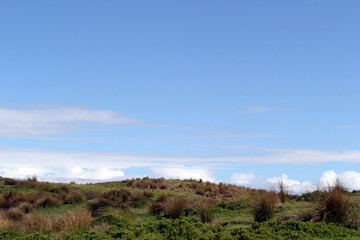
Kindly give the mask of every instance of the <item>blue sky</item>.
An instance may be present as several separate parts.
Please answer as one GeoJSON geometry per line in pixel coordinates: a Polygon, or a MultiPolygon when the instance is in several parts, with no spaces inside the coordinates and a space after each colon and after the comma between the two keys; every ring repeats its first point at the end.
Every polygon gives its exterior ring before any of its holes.
{"type": "Polygon", "coordinates": [[[359,89],[360,21],[360,3],[356,1],[285,1],[41,1],[8,1],[0,3],[0,169],[0,175],[14,177],[37,175],[41,179],[55,181],[102,181],[141,176],[176,178],[198,178],[261,187],[269,186],[278,178],[282,178],[296,191],[304,191],[321,182],[330,182],[339,177],[353,189],[360,189],[360,150],[358,145],[360,133],[359,89]]]}

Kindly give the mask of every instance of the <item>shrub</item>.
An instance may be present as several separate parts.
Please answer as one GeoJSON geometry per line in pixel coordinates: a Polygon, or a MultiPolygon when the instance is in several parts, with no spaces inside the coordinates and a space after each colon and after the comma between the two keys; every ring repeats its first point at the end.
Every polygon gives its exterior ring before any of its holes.
{"type": "Polygon", "coordinates": [[[124,226],[128,226],[131,224],[130,220],[123,216],[119,215],[112,214],[108,214],[96,218],[92,220],[92,225],[97,225],[103,223],[105,223],[111,225],[124,226]]]}
{"type": "Polygon", "coordinates": [[[16,185],[17,184],[17,180],[9,178],[4,178],[4,185],[16,185]]]}
{"type": "Polygon", "coordinates": [[[302,194],[297,200],[298,201],[314,202],[318,201],[323,197],[323,193],[321,191],[317,190],[316,191],[302,194]]]}
{"type": "Polygon", "coordinates": [[[360,203],[358,202],[352,202],[354,203],[350,203],[350,206],[348,219],[345,225],[347,228],[356,229],[354,230],[359,230],[360,222],[360,213],[359,211],[360,207],[360,203]]]}
{"type": "Polygon", "coordinates": [[[254,220],[257,222],[263,222],[269,220],[273,217],[276,204],[278,202],[278,198],[277,194],[273,191],[268,192],[266,191],[262,191],[257,196],[253,205],[253,212],[254,220]]]}

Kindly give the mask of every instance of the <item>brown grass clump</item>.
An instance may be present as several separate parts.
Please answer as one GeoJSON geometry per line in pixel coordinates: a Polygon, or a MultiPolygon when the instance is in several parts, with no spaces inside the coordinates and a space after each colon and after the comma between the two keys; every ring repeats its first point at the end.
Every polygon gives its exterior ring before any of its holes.
{"type": "Polygon", "coordinates": [[[273,217],[275,207],[278,201],[278,197],[276,193],[273,191],[268,191],[270,192],[265,191],[261,191],[255,199],[255,201],[253,205],[253,212],[254,220],[257,222],[263,222],[269,220],[273,217]]]}
{"type": "Polygon", "coordinates": [[[343,184],[339,181],[337,181],[334,187],[328,187],[324,192],[324,197],[319,201],[318,215],[321,221],[343,224],[347,222],[349,218],[350,214],[350,200],[349,196],[347,196],[345,188],[343,184]]]}
{"type": "Polygon", "coordinates": [[[134,201],[140,201],[144,199],[144,193],[142,192],[137,192],[131,195],[131,200],[134,201]]]}
{"type": "Polygon", "coordinates": [[[6,218],[1,218],[0,216],[0,231],[8,230],[12,230],[16,228],[16,227],[12,221],[6,218]]]}
{"type": "Polygon", "coordinates": [[[5,214],[7,218],[13,221],[21,221],[24,217],[24,213],[18,208],[10,208],[10,209],[6,211],[5,210],[3,214],[5,214]]]}
{"type": "Polygon", "coordinates": [[[60,200],[53,195],[48,194],[44,194],[44,196],[36,201],[36,207],[48,208],[49,207],[55,207],[60,205],[63,203],[60,200]]]}
{"type": "Polygon", "coordinates": [[[197,203],[196,206],[196,210],[197,212],[200,216],[202,222],[205,223],[212,223],[214,219],[214,215],[213,210],[215,206],[215,202],[210,200],[204,200],[202,201],[197,203]]]}
{"type": "Polygon", "coordinates": [[[26,214],[27,214],[33,211],[33,208],[32,204],[31,204],[27,202],[22,202],[18,207],[19,210],[26,214]]]}
{"type": "Polygon", "coordinates": [[[85,196],[82,192],[78,191],[72,191],[69,193],[62,193],[63,199],[63,204],[77,204],[86,202],[86,200],[85,196]]]}
{"type": "Polygon", "coordinates": [[[164,203],[165,209],[165,215],[173,219],[179,218],[182,214],[183,216],[187,203],[186,199],[180,198],[170,198],[164,203]]]}
{"type": "Polygon", "coordinates": [[[0,196],[0,208],[7,209],[12,208],[10,207],[15,207],[20,204],[24,200],[23,196],[19,194],[15,191],[11,190],[8,194],[4,194],[0,196]]]}
{"type": "Polygon", "coordinates": [[[20,221],[18,223],[19,228],[23,231],[28,233],[37,232],[49,233],[54,232],[68,231],[82,229],[89,229],[91,222],[91,212],[84,210],[72,210],[74,211],[69,211],[55,218],[53,217],[46,217],[42,215],[33,213],[25,215],[25,217],[20,221]]]}
{"type": "Polygon", "coordinates": [[[17,228],[15,227],[17,227],[15,222],[9,218],[8,213],[7,215],[6,211],[1,211],[0,214],[0,231],[7,230],[12,230],[17,228]]]}
{"type": "Polygon", "coordinates": [[[87,229],[90,227],[91,221],[91,212],[90,212],[86,210],[73,210],[63,214],[54,220],[52,224],[52,228],[54,232],[65,231],[83,229],[87,229]]]}
{"type": "Polygon", "coordinates": [[[167,202],[168,198],[167,196],[163,195],[156,200],[150,203],[149,209],[149,213],[155,215],[159,215],[165,212],[165,202],[167,202]]]}
{"type": "Polygon", "coordinates": [[[5,209],[6,209],[10,208],[10,204],[8,200],[3,196],[0,196],[0,208],[5,209]]]}
{"type": "Polygon", "coordinates": [[[281,203],[285,203],[288,200],[289,196],[289,192],[288,188],[285,184],[283,180],[279,180],[278,183],[278,187],[279,191],[278,195],[281,203]]]}
{"type": "Polygon", "coordinates": [[[52,230],[52,225],[50,219],[38,214],[34,213],[31,213],[26,215],[20,225],[20,229],[25,232],[29,233],[34,232],[51,232],[52,230]]]}

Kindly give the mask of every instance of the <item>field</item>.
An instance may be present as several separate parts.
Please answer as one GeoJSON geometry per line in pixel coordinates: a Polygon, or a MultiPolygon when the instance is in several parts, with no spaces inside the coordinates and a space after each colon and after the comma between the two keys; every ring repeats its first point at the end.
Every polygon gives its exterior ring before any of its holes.
{"type": "Polygon", "coordinates": [[[17,180],[6,178],[0,178],[0,239],[298,239],[360,239],[359,223],[360,192],[346,192],[339,182],[337,186],[298,196],[288,194],[281,182],[275,191],[256,190],[222,183],[218,184],[193,180],[138,179],[92,184],[67,184],[40,182],[35,177],[25,180],[17,180]]]}

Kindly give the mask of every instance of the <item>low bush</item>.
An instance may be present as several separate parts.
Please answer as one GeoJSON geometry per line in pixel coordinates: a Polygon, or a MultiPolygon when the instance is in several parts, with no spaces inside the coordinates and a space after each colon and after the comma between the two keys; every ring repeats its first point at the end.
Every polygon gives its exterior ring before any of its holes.
{"type": "Polygon", "coordinates": [[[302,194],[297,200],[297,201],[314,202],[319,201],[323,196],[323,192],[322,192],[318,190],[311,192],[302,194]]]}
{"type": "Polygon", "coordinates": [[[16,185],[17,184],[17,180],[9,178],[4,178],[4,185],[16,185]]]}

